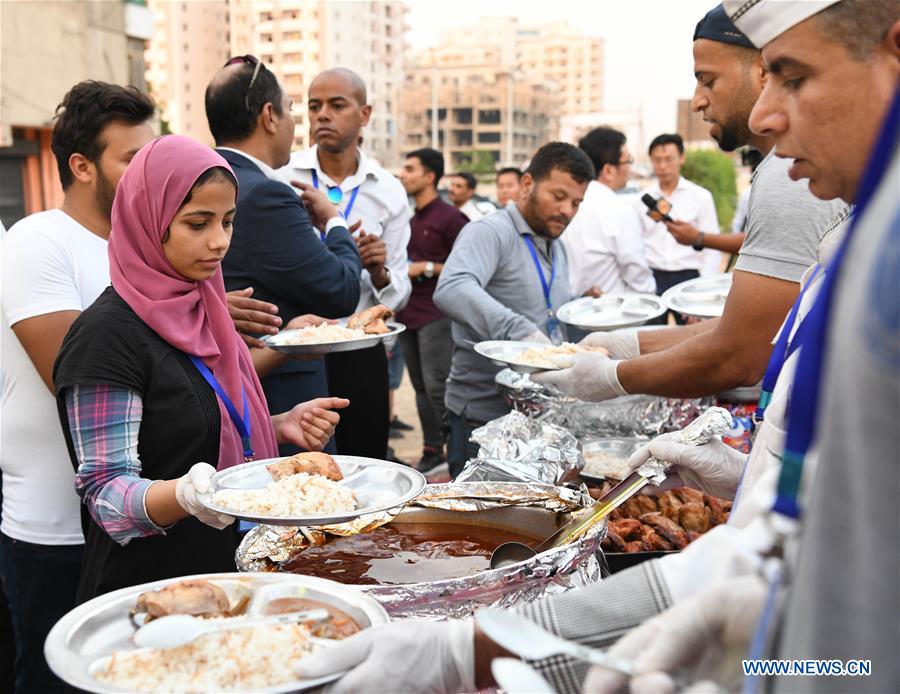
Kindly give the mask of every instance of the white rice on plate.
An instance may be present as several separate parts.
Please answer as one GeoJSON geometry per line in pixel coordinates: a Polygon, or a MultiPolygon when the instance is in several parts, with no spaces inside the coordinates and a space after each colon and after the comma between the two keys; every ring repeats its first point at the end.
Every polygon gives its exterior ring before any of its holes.
{"type": "Polygon", "coordinates": [[[323,476],[301,472],[271,483],[264,489],[244,490],[226,489],[216,492],[213,497],[213,502],[221,507],[244,513],[281,517],[298,517],[314,515],[328,515],[355,510],[356,500],[352,490],[323,476]]]}
{"type": "Polygon", "coordinates": [[[287,331],[276,337],[276,344],[283,345],[300,345],[314,343],[328,343],[364,338],[368,335],[360,328],[349,328],[324,322],[315,326],[307,326],[303,328],[287,331]]]}
{"type": "Polygon", "coordinates": [[[299,660],[313,651],[307,627],[299,624],[279,624],[245,628],[207,634],[185,645],[169,649],[145,649],[134,651],[119,651],[113,654],[106,666],[94,673],[94,678],[123,690],[181,692],[218,691],[251,691],[283,684],[297,679],[294,669],[299,660]]]}

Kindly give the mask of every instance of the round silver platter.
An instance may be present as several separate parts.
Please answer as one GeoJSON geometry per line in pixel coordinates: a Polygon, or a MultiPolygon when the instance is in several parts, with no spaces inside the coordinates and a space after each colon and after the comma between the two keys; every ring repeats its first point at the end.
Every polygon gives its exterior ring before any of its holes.
{"type": "Polygon", "coordinates": [[[687,316],[699,318],[712,318],[721,316],[732,284],[732,273],[722,273],[698,278],[677,284],[666,291],[661,298],[663,302],[669,309],[687,316]]]}
{"type": "MultiPolygon", "coordinates": [[[[92,674],[105,667],[114,651],[136,651],[132,638],[136,628],[129,615],[142,592],[157,590],[173,583],[195,579],[204,579],[220,585],[230,596],[247,592],[251,594],[246,616],[262,615],[267,600],[293,595],[329,604],[345,612],[363,629],[389,622],[387,613],[376,600],[350,587],[326,579],[290,574],[262,573],[224,573],[198,575],[167,579],[121,589],[93,599],[71,610],[54,625],[45,642],[44,653],[49,666],[58,677],[79,690],[102,693],[123,691],[122,687],[97,680],[92,674]]],[[[339,675],[309,680],[296,679],[279,686],[257,691],[272,692],[292,692],[313,688],[338,678],[339,675]]]]}
{"type": "Polygon", "coordinates": [[[605,294],[598,298],[582,297],[566,303],[557,312],[557,318],[564,323],[585,331],[604,331],[639,326],[664,314],[667,309],[660,297],[650,294],[616,294],[605,294]]]}
{"type": "Polygon", "coordinates": [[[616,477],[586,471],[589,463],[589,458],[592,453],[600,453],[626,460],[641,446],[647,443],[649,439],[633,437],[610,437],[608,438],[585,441],[582,445],[582,455],[585,459],[585,468],[578,474],[581,478],[594,482],[602,482],[608,479],[619,479],[616,477]]]}
{"type": "MultiPolygon", "coordinates": [[[[270,349],[289,355],[321,355],[331,353],[364,349],[374,346],[384,340],[395,337],[406,330],[403,324],[392,322],[386,322],[389,332],[381,334],[370,335],[360,338],[328,342],[321,342],[301,344],[283,344],[284,340],[297,330],[283,330],[277,334],[260,338],[270,349]]],[[[342,327],[346,327],[347,319],[342,319],[337,323],[342,327]]]]}
{"type": "Polygon", "coordinates": [[[528,374],[562,369],[567,367],[559,366],[551,367],[537,366],[519,361],[519,356],[530,348],[543,349],[554,346],[549,343],[541,343],[518,341],[489,340],[476,343],[473,348],[478,354],[492,361],[499,366],[508,367],[517,372],[528,374]]]}
{"type": "Polygon", "coordinates": [[[211,491],[197,495],[198,500],[210,510],[252,522],[270,525],[295,526],[316,526],[337,524],[353,520],[360,516],[402,506],[420,494],[426,484],[426,479],[421,473],[405,465],[363,457],[335,455],[334,459],[345,477],[340,483],[353,491],[357,500],[357,510],[326,515],[286,517],[263,515],[240,512],[214,504],[213,499],[215,492],[224,489],[248,490],[265,488],[273,480],[265,465],[285,459],[280,458],[251,461],[216,472],[211,479],[212,486],[211,491]]]}

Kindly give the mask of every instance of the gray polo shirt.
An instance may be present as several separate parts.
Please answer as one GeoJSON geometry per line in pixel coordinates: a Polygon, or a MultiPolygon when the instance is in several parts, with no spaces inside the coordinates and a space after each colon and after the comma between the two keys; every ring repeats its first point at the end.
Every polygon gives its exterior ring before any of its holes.
{"type": "Polygon", "coordinates": [[[847,206],[840,200],[823,201],[816,198],[809,192],[807,180],[792,181],[787,173],[794,160],[775,157],[773,148],[757,168],[752,180],[746,225],[746,236],[734,269],[787,281],[798,282],[808,267],[816,262],[820,242],[831,221],[847,206]]]}
{"type": "Polygon", "coordinates": [[[525,222],[514,203],[510,203],[506,208],[464,226],[443,269],[433,299],[439,309],[452,320],[453,351],[451,371],[447,384],[445,402],[451,412],[474,420],[487,421],[503,415],[510,410],[498,392],[493,378],[500,368],[474,352],[473,344],[483,340],[515,340],[524,338],[538,330],[545,332],[548,314],[541,282],[525,239],[532,237],[545,277],[549,280],[551,272],[550,251],[556,268],[550,294],[554,311],[571,299],[565,250],[563,244],[536,235],[525,222]]]}

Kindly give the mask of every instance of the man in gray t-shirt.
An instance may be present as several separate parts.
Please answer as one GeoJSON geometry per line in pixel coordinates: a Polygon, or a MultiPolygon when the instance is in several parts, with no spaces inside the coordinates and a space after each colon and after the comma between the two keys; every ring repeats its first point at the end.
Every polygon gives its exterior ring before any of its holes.
{"type": "Polygon", "coordinates": [[[817,200],[802,181],[792,181],[786,173],[791,163],[773,156],[771,139],[751,133],[746,122],[762,88],[764,71],[759,51],[736,29],[720,30],[727,18],[717,7],[698,26],[694,42],[694,65],[697,84],[691,105],[711,124],[710,133],[726,152],[747,145],[769,154],[755,172],[751,188],[745,239],[733,275],[733,284],[721,317],[689,326],[653,331],[619,331],[591,334],[584,343],[609,349],[611,360],[594,353],[576,355],[574,368],[534,376],[536,382],[555,385],[565,392],[585,400],[602,400],[626,394],[646,393],[670,397],[700,397],[742,386],[753,386],[761,380],[770,356],[773,338],[799,292],[799,281],[804,271],[816,261],[819,242],[826,228],[845,206],[842,202],[817,200]]]}

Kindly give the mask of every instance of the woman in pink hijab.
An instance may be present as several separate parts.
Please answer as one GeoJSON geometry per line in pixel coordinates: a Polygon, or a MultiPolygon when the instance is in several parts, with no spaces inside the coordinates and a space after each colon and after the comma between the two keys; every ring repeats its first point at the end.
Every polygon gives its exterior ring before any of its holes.
{"type": "Polygon", "coordinates": [[[78,601],[129,585],[182,575],[234,569],[235,531],[227,527],[235,519],[209,512],[197,502],[196,493],[207,489],[213,471],[248,460],[277,457],[280,442],[320,451],[332,434],[340,416],[327,409],[345,407],[347,400],[326,398],[298,405],[287,413],[271,416],[250,356],[229,315],[220,263],[229,247],[237,190],[236,179],[224,159],[207,147],[186,137],[164,136],[148,144],[136,155],[119,183],[113,207],[109,252],[112,285],[75,321],[62,347],[53,372],[62,424],[76,471],[76,487],[93,522],[85,521],[85,547],[78,601]]]}

